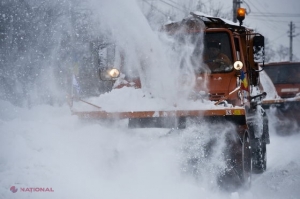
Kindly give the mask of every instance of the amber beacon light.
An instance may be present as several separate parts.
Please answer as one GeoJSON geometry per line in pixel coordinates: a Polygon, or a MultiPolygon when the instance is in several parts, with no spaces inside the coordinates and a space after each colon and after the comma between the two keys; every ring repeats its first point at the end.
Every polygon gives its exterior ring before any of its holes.
{"type": "Polygon", "coordinates": [[[240,23],[240,27],[241,26],[243,21],[245,18],[246,13],[246,9],[244,8],[238,8],[237,13],[237,18],[240,23]]]}

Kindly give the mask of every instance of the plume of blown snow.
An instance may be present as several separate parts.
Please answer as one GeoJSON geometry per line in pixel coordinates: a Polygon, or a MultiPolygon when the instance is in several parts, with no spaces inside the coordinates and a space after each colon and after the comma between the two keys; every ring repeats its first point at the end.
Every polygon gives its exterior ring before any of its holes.
{"type": "Polygon", "coordinates": [[[95,24],[98,24],[101,31],[102,36],[115,43],[125,60],[122,70],[127,74],[137,73],[141,80],[142,87],[146,93],[151,93],[151,95],[173,101],[173,100],[181,97],[186,98],[194,85],[194,69],[191,63],[190,57],[195,47],[190,38],[186,39],[184,43],[181,43],[176,46],[174,44],[174,39],[152,29],[135,0],[121,1],[123,0],[111,1],[105,0],[100,2],[91,0],[92,9],[94,14],[95,24]],[[185,85],[184,89],[180,89],[183,83],[185,85]]]}

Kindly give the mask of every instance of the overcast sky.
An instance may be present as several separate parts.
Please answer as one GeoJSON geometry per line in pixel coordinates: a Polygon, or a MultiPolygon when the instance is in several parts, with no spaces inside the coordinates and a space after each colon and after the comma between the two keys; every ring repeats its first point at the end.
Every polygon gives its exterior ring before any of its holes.
{"type": "MultiPolygon", "coordinates": [[[[289,25],[291,21],[295,24],[295,30],[294,35],[299,34],[299,35],[293,38],[293,54],[297,56],[300,60],[300,3],[300,0],[247,0],[243,2],[245,2],[249,5],[251,11],[244,21],[245,25],[256,29],[262,34],[269,39],[269,41],[273,44],[273,48],[277,48],[281,44],[289,48],[290,43],[289,36],[288,38],[289,25]],[[292,15],[297,17],[289,17],[292,15]],[[266,13],[273,13],[271,14],[264,14],[266,13]]],[[[228,10],[232,9],[232,4],[233,0],[214,0],[212,1],[219,2],[224,5],[223,8],[228,10]]],[[[249,10],[249,9],[245,3],[243,3],[241,6],[249,10]]]]}

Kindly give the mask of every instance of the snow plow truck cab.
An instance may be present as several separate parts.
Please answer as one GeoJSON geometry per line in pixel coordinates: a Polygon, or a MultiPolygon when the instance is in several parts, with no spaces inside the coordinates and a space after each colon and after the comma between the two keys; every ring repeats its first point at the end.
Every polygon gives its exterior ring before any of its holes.
{"type": "MultiPolygon", "coordinates": [[[[227,150],[229,155],[226,157],[228,166],[225,172],[227,174],[225,178],[220,177],[220,183],[224,186],[231,184],[235,184],[239,186],[249,186],[251,183],[251,172],[262,173],[266,168],[266,144],[270,143],[268,128],[268,120],[264,111],[260,104],[266,94],[261,91],[259,85],[259,77],[258,62],[255,62],[256,58],[261,56],[264,49],[264,37],[250,29],[235,23],[219,18],[204,15],[200,13],[195,12],[181,21],[168,24],[161,29],[171,37],[177,38],[186,37],[197,38],[197,35],[204,35],[203,42],[205,54],[209,45],[215,45],[230,61],[230,63],[226,62],[220,57],[221,60],[205,60],[202,54],[197,50],[199,41],[195,40],[195,49],[191,58],[195,68],[195,85],[193,95],[189,100],[193,103],[199,103],[199,106],[189,107],[179,107],[173,104],[168,109],[115,111],[103,110],[100,104],[91,103],[86,99],[79,99],[83,103],[88,103],[96,108],[93,110],[79,111],[72,107],[72,113],[82,118],[100,119],[128,119],[128,126],[133,128],[136,127],[158,127],[175,128],[180,129],[185,128],[190,120],[199,125],[203,122],[208,122],[212,125],[217,124],[224,124],[228,122],[234,125],[232,132],[234,139],[227,139],[227,150]],[[211,102],[210,106],[201,106],[204,100],[211,102]],[[210,69],[209,64],[219,65],[221,67],[214,69],[210,69]],[[214,44],[208,43],[214,40],[218,42],[214,44]],[[206,66],[201,68],[199,65],[206,66]]],[[[120,72],[115,68],[106,68],[100,70],[100,76],[103,78],[113,82],[117,80],[120,72]]],[[[117,90],[133,85],[136,89],[144,85],[137,79],[127,79],[126,84],[118,86],[117,90]]],[[[243,16],[239,16],[241,23],[243,16]]]]}
{"type": "Polygon", "coordinates": [[[275,62],[266,64],[262,67],[270,79],[274,86],[276,92],[272,95],[262,101],[262,106],[267,110],[267,114],[271,114],[275,116],[277,133],[281,135],[288,135],[293,132],[299,130],[300,124],[300,62],[275,62]]]}

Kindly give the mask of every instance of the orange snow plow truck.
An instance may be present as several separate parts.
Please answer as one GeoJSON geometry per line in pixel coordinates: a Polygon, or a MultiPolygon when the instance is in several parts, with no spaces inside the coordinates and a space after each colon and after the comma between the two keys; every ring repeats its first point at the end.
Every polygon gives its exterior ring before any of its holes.
{"type": "MultiPolygon", "coordinates": [[[[158,108],[154,110],[140,110],[136,108],[126,111],[118,111],[118,109],[104,109],[101,103],[97,104],[87,99],[77,99],[77,102],[84,103],[92,109],[80,111],[72,107],[72,113],[82,118],[105,120],[113,120],[128,119],[128,126],[132,128],[159,127],[177,129],[185,129],[191,122],[198,125],[207,122],[211,125],[222,125],[218,132],[206,132],[210,133],[220,133],[228,122],[233,126],[227,141],[227,156],[225,157],[227,166],[225,177],[220,177],[219,182],[225,187],[231,184],[239,186],[250,186],[252,172],[260,173],[266,170],[266,144],[269,144],[268,120],[264,110],[260,104],[266,93],[260,92],[258,58],[262,58],[264,49],[264,36],[242,25],[245,13],[244,9],[238,11],[238,17],[240,24],[235,23],[219,18],[208,16],[201,13],[194,12],[188,17],[181,21],[167,24],[161,29],[169,36],[180,42],[183,37],[198,38],[197,35],[203,35],[200,40],[195,40],[195,48],[191,56],[194,67],[195,82],[193,90],[188,100],[190,106],[181,106],[175,103],[166,108],[158,108]]],[[[100,80],[116,82],[122,73],[122,68],[114,67],[99,68],[100,80]]],[[[125,78],[124,85],[120,84],[111,91],[126,89],[133,87],[137,90],[143,88],[143,83],[137,78],[125,78]]],[[[117,99],[113,99],[110,103],[123,103],[123,110],[127,102],[122,102],[123,95],[117,99]]],[[[103,99],[103,103],[109,101],[103,99]]]]}
{"type": "Polygon", "coordinates": [[[263,68],[273,84],[276,92],[274,92],[273,96],[270,96],[262,101],[262,106],[267,110],[267,114],[275,115],[275,123],[276,129],[278,134],[285,135],[295,132],[299,129],[300,125],[300,62],[276,62],[272,63],[264,64],[263,68]]]}

